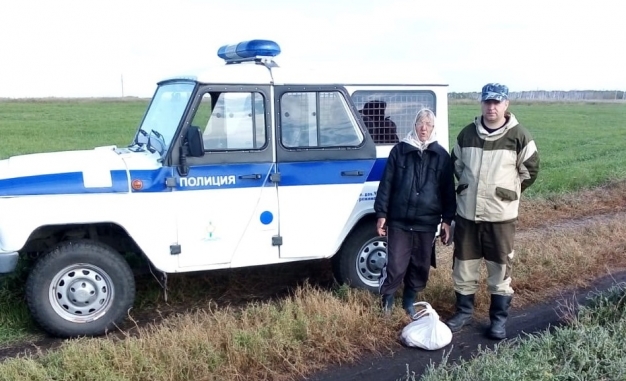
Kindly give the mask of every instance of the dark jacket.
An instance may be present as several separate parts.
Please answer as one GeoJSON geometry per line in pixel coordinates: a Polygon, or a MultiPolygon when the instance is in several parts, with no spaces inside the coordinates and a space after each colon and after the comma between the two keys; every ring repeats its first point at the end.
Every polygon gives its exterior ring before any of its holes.
{"type": "Polygon", "coordinates": [[[406,142],[399,142],[390,152],[378,189],[374,206],[377,218],[386,218],[388,226],[417,231],[436,231],[438,225],[442,222],[450,224],[455,215],[456,203],[453,166],[449,153],[440,145],[436,142],[431,143],[423,152],[406,142]]]}
{"type": "Polygon", "coordinates": [[[372,117],[363,116],[363,120],[372,138],[376,144],[394,144],[399,142],[397,134],[397,126],[388,116],[383,119],[376,119],[372,117]]]}

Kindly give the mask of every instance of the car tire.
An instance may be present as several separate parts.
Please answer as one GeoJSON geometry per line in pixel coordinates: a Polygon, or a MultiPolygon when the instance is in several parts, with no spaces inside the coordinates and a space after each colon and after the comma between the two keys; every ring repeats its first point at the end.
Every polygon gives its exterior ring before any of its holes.
{"type": "Polygon", "coordinates": [[[333,258],[333,268],[335,277],[339,283],[348,285],[355,288],[365,289],[378,294],[379,286],[379,280],[383,267],[386,263],[387,255],[387,237],[383,237],[379,236],[376,230],[375,222],[368,221],[371,223],[362,223],[353,230],[344,242],[341,249],[333,258]]]}
{"type": "Polygon", "coordinates": [[[60,244],[43,256],[33,267],[28,277],[26,285],[26,298],[28,307],[34,320],[43,330],[56,337],[99,336],[114,328],[123,320],[134,303],[136,289],[134,276],[128,263],[120,254],[108,246],[95,241],[68,241],[60,244]]]}

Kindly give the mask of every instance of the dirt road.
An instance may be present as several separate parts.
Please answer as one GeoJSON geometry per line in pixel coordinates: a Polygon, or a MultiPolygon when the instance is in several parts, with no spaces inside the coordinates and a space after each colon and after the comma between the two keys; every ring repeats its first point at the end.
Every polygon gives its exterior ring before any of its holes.
{"type": "MultiPolygon", "coordinates": [[[[430,363],[440,363],[444,354],[450,354],[449,363],[458,358],[468,359],[476,355],[479,347],[486,347],[493,348],[497,342],[486,338],[483,333],[487,326],[485,321],[475,323],[453,336],[452,343],[446,348],[436,351],[428,351],[412,348],[406,348],[399,345],[396,353],[392,356],[371,356],[362,359],[357,363],[329,368],[325,371],[302,380],[311,381],[392,381],[403,379],[406,375],[408,365],[411,372],[415,372],[417,378],[426,370],[430,363]]],[[[606,290],[617,283],[626,282],[626,270],[621,270],[598,279],[590,286],[584,289],[572,289],[564,291],[561,296],[549,302],[539,304],[520,310],[512,310],[507,326],[507,330],[510,340],[541,331],[562,324],[563,306],[566,302],[573,302],[575,298],[579,303],[584,304],[585,300],[591,293],[606,290]]]]}

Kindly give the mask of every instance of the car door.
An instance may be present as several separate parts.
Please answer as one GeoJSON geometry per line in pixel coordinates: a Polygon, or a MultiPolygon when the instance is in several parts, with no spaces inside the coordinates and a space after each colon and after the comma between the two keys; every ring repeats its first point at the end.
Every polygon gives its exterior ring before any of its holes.
{"type": "Polygon", "coordinates": [[[376,159],[376,147],[357,119],[354,106],[345,90],[337,86],[319,87],[275,86],[275,116],[277,128],[277,165],[276,182],[278,186],[280,251],[280,258],[315,258],[326,257],[336,251],[342,231],[359,198],[361,192],[376,159]]]}
{"type": "Polygon", "coordinates": [[[274,171],[273,150],[269,106],[270,88],[256,87],[248,89],[239,86],[235,88],[221,87],[218,92],[209,88],[199,95],[191,125],[198,126],[203,132],[205,155],[201,157],[187,157],[189,171],[186,176],[176,175],[175,196],[175,208],[178,212],[179,267],[196,268],[226,267],[237,256],[240,264],[252,264],[267,261],[275,261],[278,256],[278,248],[272,245],[272,237],[278,235],[278,204],[275,184],[270,182],[270,174],[274,171]]]}

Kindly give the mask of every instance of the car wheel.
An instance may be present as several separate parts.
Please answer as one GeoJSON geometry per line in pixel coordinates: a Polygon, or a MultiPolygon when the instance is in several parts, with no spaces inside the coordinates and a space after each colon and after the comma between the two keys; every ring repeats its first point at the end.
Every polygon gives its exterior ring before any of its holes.
{"type": "Polygon", "coordinates": [[[27,279],[26,290],[27,303],[34,320],[47,332],[58,337],[96,336],[101,335],[112,329],[123,320],[135,301],[135,280],[129,265],[119,253],[104,244],[91,241],[69,241],[60,244],[41,258],[34,266],[27,279]]]}
{"type": "Polygon", "coordinates": [[[333,265],[335,276],[340,283],[349,285],[352,287],[366,289],[378,294],[379,284],[379,279],[387,260],[387,237],[382,237],[377,234],[375,224],[369,224],[365,223],[357,227],[348,237],[345,241],[340,251],[333,258],[333,265]]]}

